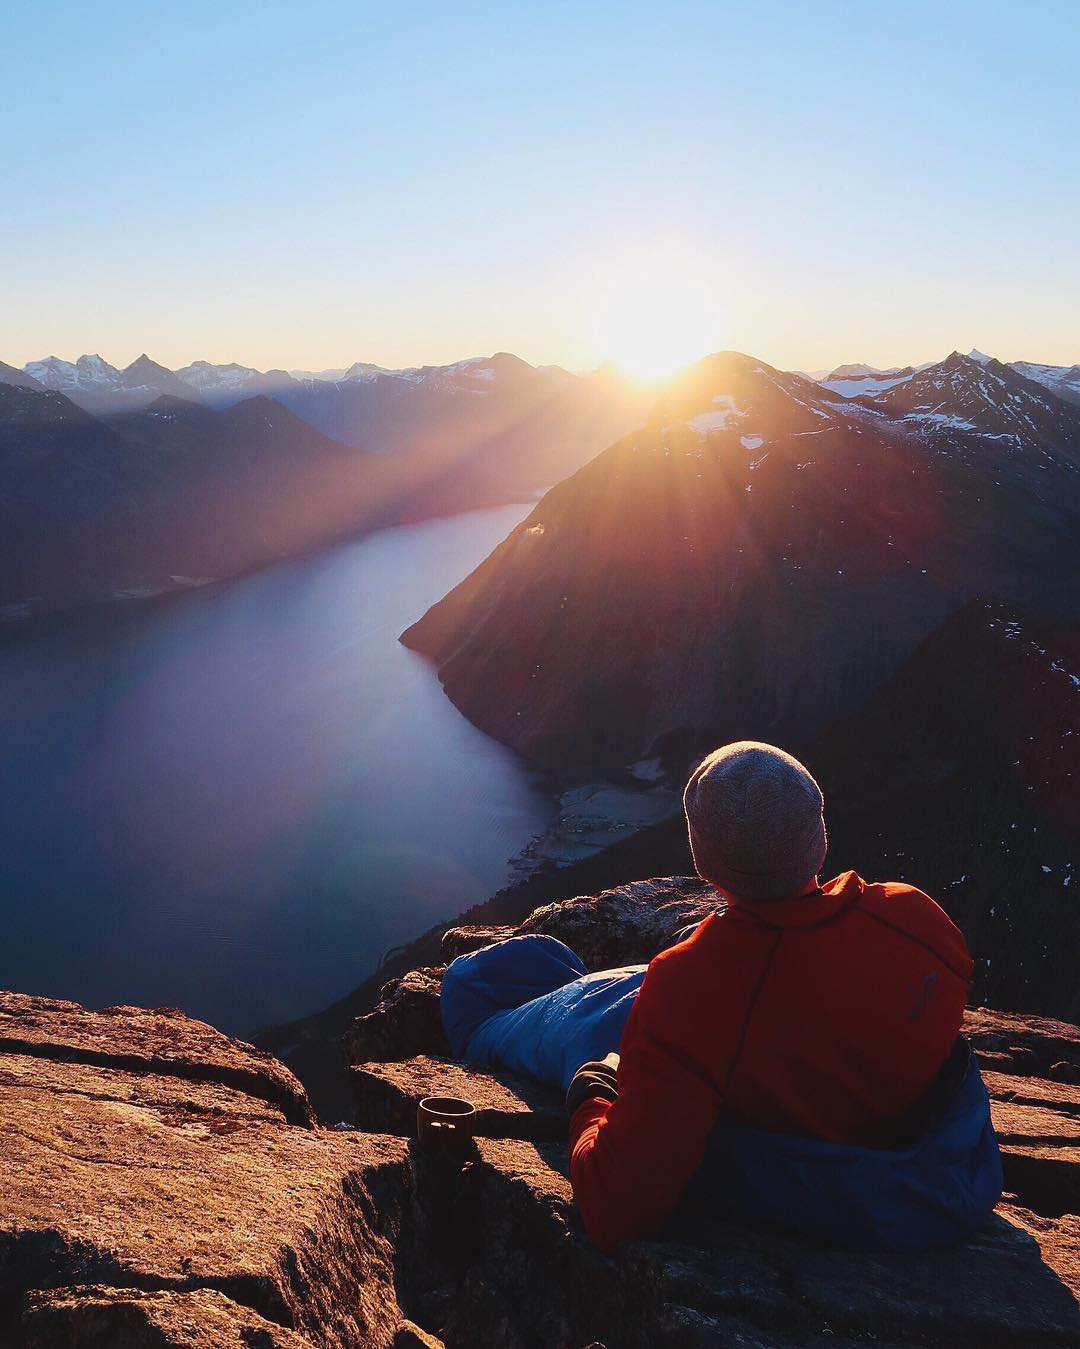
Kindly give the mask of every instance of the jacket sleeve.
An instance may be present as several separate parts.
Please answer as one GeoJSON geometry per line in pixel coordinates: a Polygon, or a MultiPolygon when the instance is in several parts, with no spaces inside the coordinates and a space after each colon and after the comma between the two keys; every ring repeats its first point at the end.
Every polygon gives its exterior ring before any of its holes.
{"type": "Polygon", "coordinates": [[[707,1139],[719,1113],[720,1095],[702,1050],[708,1048],[708,1010],[694,1005],[693,984],[683,977],[677,952],[661,956],[650,966],[623,1033],[618,1079],[619,1096],[612,1104],[595,1098],[581,1104],[570,1123],[571,1177],[575,1196],[589,1237],[601,1250],[609,1251],[619,1241],[655,1234],[672,1213],[687,1184],[703,1161],[707,1139]]]}

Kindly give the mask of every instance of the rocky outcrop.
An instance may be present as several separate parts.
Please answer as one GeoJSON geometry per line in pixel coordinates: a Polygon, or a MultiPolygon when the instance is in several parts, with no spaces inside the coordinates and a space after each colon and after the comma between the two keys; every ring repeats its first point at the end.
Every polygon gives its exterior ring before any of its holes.
{"type": "Polygon", "coordinates": [[[447,930],[442,939],[442,955],[447,964],[456,956],[511,935],[544,934],[559,938],[575,951],[590,970],[615,968],[626,964],[647,962],[685,927],[701,921],[718,907],[717,891],[699,878],[690,876],[637,881],[596,894],[539,907],[519,925],[454,927],[447,930]]]}
{"type": "Polygon", "coordinates": [[[290,1124],[311,1125],[315,1119],[305,1091],[293,1074],[269,1053],[234,1039],[173,1009],[148,1010],[123,1005],[92,1013],[72,1002],[0,992],[0,1054],[97,1066],[122,1071],[135,1082],[140,1076],[213,1083],[275,1107],[290,1124]]]}
{"type": "Polygon", "coordinates": [[[76,1349],[89,1344],[109,1345],[113,1349],[135,1349],[142,1346],[203,1345],[217,1349],[311,1349],[313,1341],[273,1323],[218,1292],[206,1289],[182,1293],[87,1285],[29,1294],[22,1322],[26,1349],[76,1349]]]}
{"type": "Polygon", "coordinates": [[[342,1040],[350,1061],[393,1059],[428,1052],[442,1053],[448,1050],[439,1013],[439,992],[444,965],[412,971],[400,978],[391,980],[383,987],[378,1005],[372,1013],[355,1018],[342,1040]]]}
{"type": "MultiPolygon", "coordinates": [[[[905,1257],[819,1250],[789,1238],[687,1216],[675,1222],[662,1241],[627,1244],[610,1259],[599,1255],[584,1237],[574,1215],[565,1147],[549,1127],[560,1106],[556,1094],[510,1075],[480,1070],[446,1060],[440,1030],[418,1051],[417,1027],[436,1022],[440,969],[429,968],[416,981],[391,981],[376,1009],[358,1020],[352,1044],[382,1046],[379,1059],[353,1064],[357,1126],[411,1135],[419,1098],[444,1093],[469,1099],[481,1110],[481,1133],[463,1166],[446,1167],[426,1153],[415,1156],[416,1240],[424,1255],[411,1288],[410,1313],[452,1346],[702,1346],[733,1345],[763,1348],[961,1345],[1080,1346],[1080,1029],[1063,1023],[976,1008],[968,1013],[966,1031],[982,1061],[1002,1148],[1008,1192],[992,1222],[978,1238],[954,1250],[905,1257]],[[431,1000],[426,1019],[418,1003],[431,1000]]],[[[709,897],[688,877],[634,884],[539,909],[522,925],[450,929],[443,941],[445,959],[513,934],[541,930],[587,947],[590,969],[648,959],[709,908],[709,897]]]]}
{"type": "MultiPolygon", "coordinates": [[[[404,1349],[678,1349],[726,1345],[757,1349],[971,1346],[1080,1346],[1080,1030],[1067,1024],[974,1008],[966,1027],[986,1070],[1010,1190],[987,1230],[959,1248],[906,1258],[824,1250],[778,1235],[683,1214],[658,1240],[625,1244],[610,1258],[593,1249],[576,1218],[567,1172],[564,1113],[559,1095],[530,1081],[449,1061],[439,1019],[440,965],[390,980],[376,1009],[357,1020],[349,1037],[355,1107],[348,1127],[319,1128],[300,1083],[277,1061],[177,1012],[122,1008],[96,1013],[69,1003],[5,994],[0,1003],[0,1344],[15,1349],[404,1349]],[[419,1098],[444,1094],[463,1096],[479,1108],[477,1132],[462,1155],[421,1147],[412,1137],[419,1098]]],[[[711,900],[693,880],[649,881],[539,909],[515,931],[547,931],[586,947],[590,966],[647,959],[708,909],[711,900]]],[[[508,935],[505,925],[448,932],[446,955],[508,935]]]]}
{"type": "Polygon", "coordinates": [[[281,1346],[392,1345],[404,1322],[394,1291],[409,1189],[408,1144],[401,1138],[317,1130],[302,1086],[277,1061],[176,1012],[148,1012],[126,1007],[96,1014],[70,1003],[4,995],[0,1059],[0,1344],[17,1346],[281,1346]]]}

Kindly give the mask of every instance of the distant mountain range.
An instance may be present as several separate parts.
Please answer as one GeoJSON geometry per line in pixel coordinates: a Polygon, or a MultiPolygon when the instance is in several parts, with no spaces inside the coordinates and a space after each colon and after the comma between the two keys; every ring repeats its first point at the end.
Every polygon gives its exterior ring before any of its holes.
{"type": "Polygon", "coordinates": [[[644,396],[636,386],[607,369],[582,377],[499,354],[446,366],[391,372],[356,364],[336,380],[298,380],[286,373],[197,363],[175,373],[143,356],[121,371],[97,356],[32,362],[22,371],[0,364],[0,620],[18,620],[74,605],[152,594],[225,577],[365,529],[519,498],[540,491],[586,462],[603,444],[641,420],[644,396]]]}
{"type": "MultiPolygon", "coordinates": [[[[365,362],[315,373],[202,362],[171,371],[144,354],[122,370],[91,354],[70,363],[51,356],[20,369],[0,362],[0,622],[84,603],[152,593],[231,574],[359,530],[519,498],[567,479],[615,439],[639,425],[655,437],[654,397],[607,367],[582,376],[499,353],[444,365],[391,370],[365,362]]],[[[815,381],[774,371],[773,408],[763,404],[747,440],[764,439],[775,417],[784,417],[781,384],[819,430],[828,423],[838,435],[917,441],[951,434],[951,453],[990,465],[995,453],[1011,476],[1026,455],[1048,455],[1046,473],[1069,441],[1080,398],[1080,367],[1053,367],[1020,362],[1008,367],[975,352],[919,368],[880,370],[864,365],[841,366],[815,381]]],[[[728,423],[719,404],[705,413],[710,437],[728,423]]],[[[745,484],[760,490],[782,459],[774,447],[770,466],[745,484]]],[[[688,372],[672,385],[672,398],[697,377],[688,372]]]]}

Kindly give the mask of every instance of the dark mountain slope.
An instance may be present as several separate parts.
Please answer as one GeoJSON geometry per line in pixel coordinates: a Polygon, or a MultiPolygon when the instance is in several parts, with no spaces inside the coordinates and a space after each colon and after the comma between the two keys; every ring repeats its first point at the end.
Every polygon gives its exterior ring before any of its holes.
{"type": "Polygon", "coordinates": [[[640,416],[642,394],[607,371],[584,378],[499,355],[450,367],[397,372],[355,367],[352,379],[333,384],[204,363],[188,368],[199,390],[144,356],[121,372],[97,356],[32,363],[34,375],[0,365],[0,523],[8,527],[0,545],[0,622],[87,602],[151,593],[208,578],[221,578],[365,529],[519,499],[563,476],[640,416]],[[259,393],[268,387],[312,406],[322,423],[342,424],[351,444],[320,431],[292,409],[259,393]]]}
{"type": "Polygon", "coordinates": [[[906,878],[934,895],[962,927],[978,960],[975,997],[998,1007],[1025,1007],[1061,1018],[1080,1012],[1080,737],[1080,627],[993,602],[976,601],[930,636],[858,713],[835,724],[812,756],[827,795],[831,828],[830,867],[854,866],[868,876],[906,878]]]}
{"type": "Polygon", "coordinates": [[[43,390],[45,386],[31,375],[25,372],[0,361],[0,384],[5,384],[11,386],[43,390]]]}
{"type": "Polygon", "coordinates": [[[811,382],[734,353],[709,357],[675,381],[643,429],[619,442],[545,496],[530,517],[470,576],[404,634],[403,641],[434,658],[449,696],[477,725],[541,763],[567,771],[618,767],[659,751],[680,760],[727,737],[756,736],[808,748],[831,718],[855,705],[961,603],[983,592],[1076,614],[1080,605],[1075,569],[1061,564],[1080,549],[1080,419],[1065,417],[1056,448],[1044,437],[1008,449],[927,423],[917,431],[881,409],[841,400],[811,382]]]}
{"type": "MultiPolygon", "coordinates": [[[[1056,457],[1070,441],[1075,449],[1077,410],[1047,389],[994,359],[983,360],[953,352],[946,360],[913,373],[886,388],[860,396],[860,401],[891,414],[917,433],[947,435],[957,449],[963,448],[1003,465],[1019,452],[1056,457]]],[[[1080,466],[1080,454],[1073,459],[1080,466]]]]}
{"type": "Polygon", "coordinates": [[[62,395],[0,384],[0,603],[10,617],[38,614],[71,605],[155,592],[237,572],[315,546],[342,532],[378,523],[390,492],[380,466],[359,452],[323,436],[273,401],[257,397],[221,413],[183,400],[162,398],[143,411],[98,419],[81,410],[62,395]]]}

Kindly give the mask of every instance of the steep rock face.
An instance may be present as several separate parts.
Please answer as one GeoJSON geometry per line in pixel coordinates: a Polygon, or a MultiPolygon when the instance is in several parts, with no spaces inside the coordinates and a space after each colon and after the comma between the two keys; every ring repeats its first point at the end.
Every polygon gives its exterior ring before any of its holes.
{"type": "MultiPolygon", "coordinates": [[[[483,1133],[462,1166],[441,1164],[436,1154],[416,1154],[417,1242],[424,1255],[410,1290],[410,1313],[449,1346],[605,1345],[619,1347],[744,1345],[762,1349],[853,1349],[868,1342],[901,1348],[934,1345],[1061,1346],[1080,1344],[1080,1033],[1076,1026],[973,1008],[964,1027],[984,1065],[1010,1191],[991,1224],[976,1239],[948,1251],[900,1257],[820,1250],[787,1238],[685,1214],[657,1241],[625,1244],[611,1259],[599,1255],[584,1238],[572,1207],[565,1148],[548,1130],[559,1103],[555,1094],[516,1078],[441,1059],[437,1035],[417,1054],[417,997],[430,998],[434,1025],[439,971],[432,969],[403,996],[401,981],[391,984],[357,1043],[370,1045],[378,1022],[383,1055],[352,1068],[358,1126],[411,1133],[418,1098],[432,1094],[463,1095],[484,1112],[483,1133]]],[[[519,927],[451,929],[443,940],[446,954],[543,926],[568,941],[589,931],[595,961],[646,959],[667,944],[701,900],[693,882],[673,877],[550,906],[519,927]]]]}
{"type": "MultiPolygon", "coordinates": [[[[1080,424],[1074,409],[1045,393],[1048,407],[1023,436],[1011,422],[1000,440],[926,420],[913,429],[902,412],[839,399],[812,383],[737,354],[709,357],[674,382],[642,431],[626,437],[554,489],[484,563],[403,635],[402,641],[434,658],[448,695],[463,712],[489,733],[545,765],[572,770],[621,767],[658,752],[678,763],[712,743],[751,735],[806,749],[834,716],[853,707],[958,606],[981,593],[1080,613],[1077,579],[1060,561],[1080,547],[1080,424]]],[[[1030,402],[1039,388],[1007,371],[1030,402]]]]}

